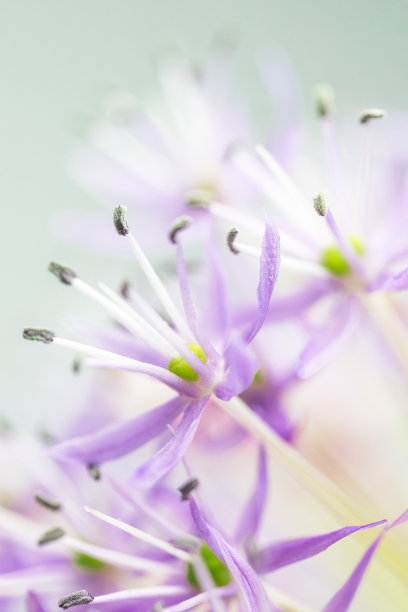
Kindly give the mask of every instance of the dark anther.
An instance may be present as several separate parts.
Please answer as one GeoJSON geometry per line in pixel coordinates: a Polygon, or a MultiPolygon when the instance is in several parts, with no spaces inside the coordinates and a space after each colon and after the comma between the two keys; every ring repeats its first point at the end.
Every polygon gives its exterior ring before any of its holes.
{"type": "Polygon", "coordinates": [[[191,217],[185,216],[176,219],[169,232],[169,238],[172,243],[176,244],[177,240],[177,236],[179,232],[187,228],[191,225],[192,221],[191,217]]]}
{"type": "Polygon", "coordinates": [[[199,480],[196,478],[190,478],[185,484],[178,488],[179,493],[180,491],[182,501],[188,501],[190,495],[199,485],[199,480]]]}
{"type": "Polygon", "coordinates": [[[97,481],[101,479],[101,473],[98,466],[95,464],[90,464],[87,466],[88,472],[93,479],[97,481]]]}
{"type": "Polygon", "coordinates": [[[228,233],[226,238],[227,244],[230,250],[233,254],[239,254],[239,251],[234,245],[235,240],[238,234],[238,230],[236,228],[232,228],[228,233]]]}
{"type": "Polygon", "coordinates": [[[53,541],[57,540],[61,538],[65,535],[65,531],[61,528],[57,527],[46,532],[42,535],[38,541],[38,544],[41,545],[47,544],[53,541]]]}
{"type": "Polygon", "coordinates": [[[78,374],[81,371],[82,367],[82,359],[79,357],[75,357],[72,363],[72,371],[74,374],[78,374]]]}
{"type": "Polygon", "coordinates": [[[55,275],[63,284],[70,285],[72,284],[72,280],[77,276],[75,272],[71,268],[62,265],[56,262],[50,262],[48,269],[51,273],[55,275]]]}
{"type": "Polygon", "coordinates": [[[89,594],[84,588],[82,590],[74,592],[60,599],[58,603],[59,607],[65,610],[71,607],[91,603],[95,598],[89,594]]]}
{"type": "Polygon", "coordinates": [[[60,510],[62,506],[59,502],[50,499],[46,497],[39,493],[38,493],[34,495],[34,497],[35,501],[42,506],[47,509],[52,511],[56,511],[60,510]]]}
{"type": "Polygon", "coordinates": [[[126,236],[129,232],[129,227],[127,221],[126,215],[127,207],[120,205],[114,208],[113,216],[113,220],[115,228],[118,234],[122,236],[126,236]]]}
{"type": "Polygon", "coordinates": [[[318,116],[322,117],[326,117],[332,115],[334,106],[334,93],[332,87],[327,84],[323,83],[316,86],[315,90],[316,108],[318,116]]]}
{"type": "Polygon", "coordinates": [[[29,340],[42,342],[46,344],[53,342],[55,336],[54,332],[46,329],[30,328],[25,328],[23,331],[23,338],[29,340]]]}
{"type": "Polygon", "coordinates": [[[365,124],[369,122],[370,120],[375,119],[379,119],[384,117],[386,113],[383,109],[373,108],[369,109],[367,109],[362,112],[359,117],[359,120],[361,124],[365,124]]]}
{"type": "Polygon", "coordinates": [[[120,287],[120,290],[119,290],[122,297],[126,300],[128,300],[130,296],[130,283],[127,281],[123,281],[123,282],[120,287]]]}

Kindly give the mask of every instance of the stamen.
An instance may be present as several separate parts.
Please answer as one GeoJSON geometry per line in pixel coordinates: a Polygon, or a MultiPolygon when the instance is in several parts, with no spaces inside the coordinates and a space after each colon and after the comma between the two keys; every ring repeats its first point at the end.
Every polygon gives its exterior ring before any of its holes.
{"type": "Polygon", "coordinates": [[[186,596],[186,589],[184,586],[174,585],[158,585],[151,587],[142,587],[115,592],[104,595],[97,596],[93,599],[95,604],[99,604],[111,602],[115,602],[130,600],[139,600],[178,595],[182,596],[186,596]]]}
{"type": "Polygon", "coordinates": [[[321,83],[316,86],[315,91],[316,108],[317,112],[320,117],[326,117],[333,114],[334,106],[334,93],[332,88],[329,84],[321,83]]]}
{"type": "Polygon", "coordinates": [[[210,205],[214,195],[213,192],[203,189],[196,189],[191,191],[187,195],[187,205],[193,208],[206,208],[210,205]]]}
{"type": "Polygon", "coordinates": [[[55,336],[54,332],[46,329],[32,328],[25,328],[23,331],[23,338],[29,340],[42,342],[46,344],[50,343],[54,341],[55,336]]]}
{"type": "Polygon", "coordinates": [[[75,357],[72,363],[72,371],[74,374],[78,374],[81,371],[82,367],[82,359],[79,357],[75,357]]]}
{"type": "Polygon", "coordinates": [[[95,598],[89,594],[85,589],[83,589],[72,593],[60,599],[57,606],[65,610],[75,606],[91,603],[95,598]]]}
{"type": "Polygon", "coordinates": [[[183,216],[177,219],[176,219],[169,232],[169,238],[172,244],[176,244],[177,240],[177,236],[180,231],[182,231],[190,226],[192,222],[192,218],[188,216],[183,216]]]}
{"type": "Polygon", "coordinates": [[[136,538],[164,551],[173,556],[185,562],[189,562],[193,559],[190,554],[177,548],[165,541],[160,539],[122,521],[86,506],[84,506],[85,511],[95,516],[105,522],[112,525],[136,538]]]}
{"type": "Polygon", "coordinates": [[[326,199],[324,192],[320,192],[314,196],[313,199],[313,203],[315,211],[316,211],[319,216],[325,216],[328,210],[326,199]]]}
{"type": "Polygon", "coordinates": [[[188,480],[185,484],[178,488],[179,493],[180,491],[182,501],[188,501],[190,495],[199,485],[199,481],[197,478],[193,478],[188,480]]]}
{"type": "Polygon", "coordinates": [[[35,501],[45,508],[52,511],[59,511],[62,507],[62,505],[58,502],[54,500],[52,500],[46,497],[39,493],[38,493],[34,495],[34,497],[35,501]]]}
{"type": "Polygon", "coordinates": [[[59,539],[65,536],[65,532],[62,528],[56,527],[46,532],[42,535],[38,541],[38,544],[41,545],[47,544],[51,542],[59,539]]]}
{"type": "Polygon", "coordinates": [[[226,238],[227,244],[228,247],[233,254],[239,254],[240,251],[234,246],[235,240],[238,234],[238,230],[234,227],[228,233],[226,238]]]}
{"type": "Polygon", "coordinates": [[[113,216],[113,220],[115,228],[118,234],[122,236],[125,236],[129,234],[129,228],[126,216],[127,207],[120,205],[114,208],[113,216]]]}
{"type": "Polygon", "coordinates": [[[359,116],[359,121],[361,124],[365,124],[372,120],[373,119],[378,119],[382,118],[386,116],[386,111],[382,109],[376,108],[365,109],[359,116]]]}
{"type": "Polygon", "coordinates": [[[89,464],[87,467],[89,475],[96,481],[99,481],[101,478],[101,473],[99,467],[95,464],[89,464]]]}
{"type": "Polygon", "coordinates": [[[146,256],[138,243],[134,237],[130,232],[126,217],[126,207],[119,206],[114,209],[114,224],[117,231],[120,235],[128,236],[137,259],[146,277],[168,314],[175,324],[179,331],[183,333],[186,337],[191,337],[191,333],[178,309],[146,256]]]}
{"type": "Polygon", "coordinates": [[[77,276],[75,272],[70,268],[62,265],[56,262],[50,262],[48,269],[51,273],[55,275],[63,284],[70,285],[72,284],[72,279],[77,276]]]}

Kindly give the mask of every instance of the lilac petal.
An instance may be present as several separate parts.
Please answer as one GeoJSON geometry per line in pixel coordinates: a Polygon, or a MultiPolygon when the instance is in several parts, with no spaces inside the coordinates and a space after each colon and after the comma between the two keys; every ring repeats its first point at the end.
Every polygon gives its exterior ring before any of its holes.
{"type": "Polygon", "coordinates": [[[45,608],[42,605],[38,597],[34,592],[30,591],[28,591],[26,603],[26,608],[27,612],[45,612],[45,608]]]}
{"type": "Polygon", "coordinates": [[[188,400],[178,396],[171,400],[143,414],[139,415],[133,419],[112,425],[92,434],[67,440],[51,448],[49,452],[54,458],[68,458],[91,464],[96,464],[118,458],[142,446],[163,432],[168,424],[187,406],[188,400]]]}
{"type": "Polygon", "coordinates": [[[188,279],[183,251],[180,241],[177,242],[177,271],[181,295],[185,313],[188,324],[196,340],[203,350],[209,359],[214,358],[216,359],[220,357],[206,336],[202,334],[202,327],[199,322],[196,314],[188,279]]]}
{"type": "Polygon", "coordinates": [[[214,528],[208,524],[194,500],[191,496],[190,501],[190,507],[192,516],[200,536],[206,543],[216,556],[223,560],[241,590],[248,612],[279,612],[279,609],[269,601],[263,586],[259,578],[253,569],[241,555],[228,544],[220,533],[214,528]]]}
{"type": "Polygon", "coordinates": [[[224,352],[225,368],[226,374],[214,390],[215,395],[220,399],[226,401],[243,392],[251,383],[255,374],[259,367],[258,363],[250,353],[246,344],[238,336],[233,336],[230,341],[227,348],[224,352]]]}
{"type": "Polygon", "coordinates": [[[357,323],[358,319],[358,303],[351,297],[347,297],[339,302],[335,303],[334,307],[329,314],[327,321],[317,330],[313,333],[311,338],[307,344],[300,357],[297,371],[299,378],[308,378],[317,372],[328,363],[352,331],[357,323]]]}
{"type": "Polygon", "coordinates": [[[132,484],[139,488],[148,488],[152,486],[161,478],[174,468],[183,457],[185,453],[192,441],[198,426],[204,408],[210,398],[206,397],[198,401],[191,402],[186,406],[182,420],[168,443],[150,458],[141,464],[131,478],[132,484]]]}
{"type": "Polygon", "coordinates": [[[394,521],[385,526],[381,533],[367,549],[359,562],[348,579],[345,583],[324,608],[322,612],[347,612],[358,589],[373,556],[382,539],[389,529],[408,521],[408,510],[407,510],[394,521]]]}
{"type": "Polygon", "coordinates": [[[267,497],[267,476],[266,454],[264,449],[261,445],[259,448],[258,469],[254,490],[244,509],[235,534],[235,541],[248,541],[254,538],[259,528],[263,514],[267,497]]]}
{"type": "Polygon", "coordinates": [[[262,326],[267,316],[271,296],[278,274],[280,262],[280,240],[278,232],[276,228],[268,223],[266,223],[261,252],[259,281],[257,290],[258,300],[258,308],[257,317],[251,329],[247,335],[246,340],[248,344],[254,339],[262,326]]]}
{"type": "Polygon", "coordinates": [[[316,281],[312,281],[305,287],[293,294],[281,296],[279,297],[275,296],[268,310],[268,320],[274,321],[278,320],[282,320],[300,315],[316,302],[331,292],[334,286],[332,279],[319,279],[316,281]]]}
{"type": "Polygon", "coordinates": [[[346,612],[348,609],[356,593],[363,578],[367,568],[376,550],[382,539],[383,535],[381,534],[369,547],[366,551],[358,564],[347,581],[324,608],[322,612],[346,612]]]}
{"type": "Polygon", "coordinates": [[[267,573],[312,557],[322,552],[340,540],[348,536],[357,531],[375,527],[387,521],[383,520],[376,522],[363,525],[346,527],[335,531],[320,535],[310,537],[279,541],[268,546],[254,553],[251,560],[253,567],[258,571],[262,573],[267,573]]]}
{"type": "Polygon", "coordinates": [[[369,291],[400,291],[408,289],[408,268],[406,268],[398,273],[392,272],[388,272],[382,273],[376,281],[369,286],[369,291]]]}

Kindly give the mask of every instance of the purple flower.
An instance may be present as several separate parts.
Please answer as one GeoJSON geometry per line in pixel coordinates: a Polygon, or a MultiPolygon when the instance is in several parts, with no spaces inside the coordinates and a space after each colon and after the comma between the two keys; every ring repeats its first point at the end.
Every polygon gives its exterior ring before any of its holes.
{"type": "MultiPolygon", "coordinates": [[[[177,222],[169,235],[177,248],[177,270],[184,311],[183,316],[129,230],[124,207],[115,208],[114,221],[117,232],[128,238],[140,265],[171,323],[162,318],[140,295],[132,291],[128,301],[101,284],[99,291],[86,284],[71,269],[52,262],[49,269],[65,284],[70,285],[95,301],[129,332],[145,343],[150,351],[149,363],[126,355],[127,347],[119,353],[61,338],[46,330],[24,330],[26,338],[67,347],[85,355],[87,364],[93,367],[122,370],[146,374],[158,380],[177,392],[177,396],[151,411],[126,422],[111,426],[98,432],[64,442],[50,451],[55,456],[78,460],[93,465],[119,457],[157,437],[181,414],[181,419],[172,437],[154,456],[139,467],[134,476],[134,483],[147,488],[169,471],[180,461],[194,436],[205,406],[212,395],[224,401],[240,394],[250,384],[257,369],[257,364],[248,347],[259,331],[267,315],[270,298],[276,281],[279,265],[279,236],[271,225],[266,222],[260,257],[260,273],[258,287],[258,307],[253,321],[242,328],[236,328],[227,322],[223,283],[218,262],[211,253],[210,261],[214,300],[212,313],[214,320],[224,319],[224,324],[220,325],[211,338],[204,331],[198,319],[190,290],[179,232],[186,223],[177,222]]],[[[133,352],[137,355],[137,345],[133,352]]]]}

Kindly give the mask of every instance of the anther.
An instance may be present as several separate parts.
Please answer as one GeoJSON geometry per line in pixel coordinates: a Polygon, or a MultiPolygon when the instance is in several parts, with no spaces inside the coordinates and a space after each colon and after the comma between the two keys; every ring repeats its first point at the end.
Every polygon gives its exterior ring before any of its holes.
{"type": "Polygon", "coordinates": [[[214,198],[214,194],[208,190],[202,189],[197,189],[192,191],[187,194],[186,201],[187,205],[193,208],[208,208],[214,198]]]}
{"type": "Polygon", "coordinates": [[[359,121],[361,124],[365,124],[369,122],[370,120],[375,119],[379,119],[385,117],[386,113],[385,110],[377,108],[372,108],[362,111],[362,112],[359,116],[359,121]]]}
{"type": "Polygon", "coordinates": [[[78,374],[81,370],[82,368],[82,359],[79,357],[75,357],[72,363],[72,371],[74,374],[78,374]]]}
{"type": "Polygon", "coordinates": [[[177,240],[177,236],[180,231],[182,231],[190,226],[192,222],[192,218],[188,216],[182,216],[175,220],[175,221],[171,228],[170,228],[168,236],[172,244],[176,244],[177,240]]]}
{"type": "Polygon", "coordinates": [[[56,527],[46,532],[39,538],[38,543],[40,545],[48,544],[48,543],[52,542],[61,538],[65,535],[65,531],[61,528],[60,527],[56,527]]]}
{"type": "Polygon", "coordinates": [[[332,87],[327,84],[323,83],[317,85],[315,89],[316,108],[318,116],[322,117],[326,117],[332,115],[334,107],[334,93],[332,87]]]}
{"type": "Polygon", "coordinates": [[[95,464],[88,464],[87,468],[88,470],[89,475],[96,481],[99,481],[101,478],[101,473],[98,466],[95,464]]]}
{"type": "Polygon", "coordinates": [[[119,291],[121,296],[126,300],[128,300],[130,296],[130,283],[127,281],[123,281],[120,287],[119,291]]]}
{"type": "Polygon", "coordinates": [[[72,269],[68,267],[52,261],[48,266],[48,270],[58,278],[63,284],[70,285],[72,284],[72,278],[76,278],[77,274],[72,269]]]}
{"type": "Polygon", "coordinates": [[[129,228],[126,216],[127,207],[119,205],[114,208],[113,216],[113,220],[115,228],[118,234],[122,236],[126,236],[129,232],[129,228]]]}
{"type": "Polygon", "coordinates": [[[65,610],[71,607],[91,603],[95,598],[89,594],[85,589],[83,589],[72,593],[60,599],[57,606],[65,610]]]}
{"type": "Polygon", "coordinates": [[[327,214],[328,208],[326,198],[324,192],[318,192],[313,198],[313,202],[314,208],[318,215],[323,217],[327,214]]]}
{"type": "Polygon", "coordinates": [[[190,495],[199,485],[199,480],[196,478],[190,478],[185,484],[178,488],[179,493],[180,492],[182,501],[188,501],[190,495]]]}
{"type": "Polygon", "coordinates": [[[234,246],[234,243],[238,234],[238,230],[236,228],[232,228],[227,234],[226,240],[227,244],[228,247],[233,254],[239,254],[240,251],[234,246]]]}
{"type": "Polygon", "coordinates": [[[32,328],[25,328],[23,331],[23,338],[29,340],[42,342],[46,344],[53,342],[55,336],[54,332],[46,329],[32,328]]]}
{"type": "Polygon", "coordinates": [[[38,493],[34,495],[34,497],[35,501],[42,506],[47,509],[56,512],[54,511],[59,511],[62,507],[60,503],[54,500],[52,500],[46,497],[39,493],[38,493]]]}

